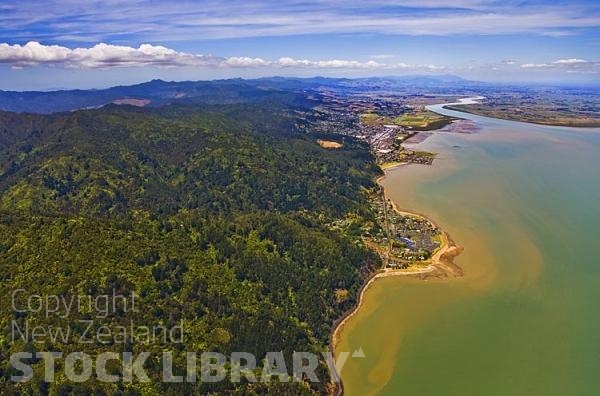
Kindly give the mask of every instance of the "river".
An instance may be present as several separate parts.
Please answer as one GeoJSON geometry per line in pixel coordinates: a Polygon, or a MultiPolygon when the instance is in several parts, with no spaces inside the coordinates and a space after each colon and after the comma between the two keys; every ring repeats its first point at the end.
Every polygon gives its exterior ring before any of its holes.
{"type": "Polygon", "coordinates": [[[336,351],[363,349],[366,358],[349,358],[341,373],[346,395],[600,395],[600,267],[598,254],[600,219],[600,130],[545,126],[488,118],[444,109],[441,105],[433,105],[429,110],[474,121],[480,128],[476,134],[436,133],[416,148],[440,153],[433,166],[409,165],[389,170],[382,183],[388,195],[401,209],[427,214],[466,249],[456,261],[466,272],[463,278],[421,281],[394,277],[377,280],[365,293],[362,307],[345,325],[336,351]]]}

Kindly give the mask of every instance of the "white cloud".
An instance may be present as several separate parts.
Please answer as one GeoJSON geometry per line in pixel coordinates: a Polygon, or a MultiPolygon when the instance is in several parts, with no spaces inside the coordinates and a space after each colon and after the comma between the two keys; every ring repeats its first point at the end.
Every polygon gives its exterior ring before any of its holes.
{"type": "Polygon", "coordinates": [[[279,59],[278,64],[283,67],[296,67],[307,66],[311,66],[312,62],[306,59],[300,60],[294,59],[290,57],[284,57],[279,59]]]}
{"type": "Polygon", "coordinates": [[[571,58],[569,59],[560,59],[553,62],[553,64],[576,64],[587,63],[587,61],[585,60],[575,58],[571,58]]]}
{"type": "MultiPolygon", "coordinates": [[[[0,64],[6,64],[15,70],[40,65],[51,65],[68,68],[93,69],[105,69],[123,67],[147,67],[170,68],[178,67],[197,68],[248,68],[348,70],[370,70],[377,71],[427,73],[454,72],[452,68],[431,64],[409,64],[402,62],[384,63],[373,60],[331,59],[298,59],[291,57],[282,57],[276,60],[265,59],[260,57],[242,56],[224,57],[183,52],[159,45],[145,44],[135,47],[99,43],[88,48],[82,47],[72,49],[56,45],[46,45],[31,41],[24,45],[0,43],[0,64]]],[[[551,70],[574,73],[600,73],[600,62],[574,58],[565,58],[543,63],[525,63],[518,65],[512,60],[506,60],[498,64],[488,65],[490,70],[503,70],[500,66],[532,70],[551,70]]]]}
{"type": "Polygon", "coordinates": [[[261,58],[241,57],[230,57],[225,60],[223,64],[226,66],[237,67],[255,67],[268,66],[272,63],[261,58]]]}
{"type": "Polygon", "coordinates": [[[388,68],[390,66],[371,60],[364,62],[353,60],[327,60],[313,61],[306,59],[296,59],[289,57],[283,57],[276,63],[282,67],[305,67],[328,68],[335,69],[339,68],[344,69],[365,69],[388,68]]]}
{"type": "Polygon", "coordinates": [[[325,60],[321,61],[313,62],[313,66],[314,65],[321,68],[331,68],[360,69],[364,69],[381,68],[386,66],[371,60],[367,62],[361,62],[353,60],[325,60]]]}
{"type": "Polygon", "coordinates": [[[446,68],[442,66],[438,66],[429,64],[424,66],[425,68],[431,71],[441,71],[445,69],[446,68]]]}
{"type": "Polygon", "coordinates": [[[549,63],[526,63],[519,66],[524,69],[554,70],[570,73],[600,73],[600,61],[591,61],[575,58],[565,58],[556,60],[549,63]]]}
{"type": "Polygon", "coordinates": [[[0,63],[6,63],[16,67],[32,66],[40,64],[60,64],[66,67],[81,68],[100,68],[138,66],[155,66],[162,67],[185,66],[206,66],[215,65],[222,62],[222,58],[202,55],[195,55],[177,51],[161,46],[156,46],[148,44],[142,44],[137,48],[99,43],[90,48],[80,48],[70,49],[65,47],[54,45],[47,46],[34,41],[31,41],[22,46],[18,44],[12,45],[5,43],[0,44],[0,63]]]}
{"type": "Polygon", "coordinates": [[[0,44],[0,62],[5,63],[10,63],[16,66],[21,66],[32,65],[44,62],[45,63],[63,62],[67,61],[72,51],[67,48],[55,45],[47,46],[32,41],[23,46],[19,45],[10,45],[6,43],[0,44]]]}
{"type": "Polygon", "coordinates": [[[52,45],[48,46],[32,41],[24,45],[0,43],[0,63],[7,64],[14,68],[21,68],[39,65],[56,65],[68,68],[98,68],[103,69],[119,67],[143,67],[148,66],[165,68],[172,67],[212,67],[253,68],[267,67],[278,68],[354,69],[408,69],[426,71],[433,71],[444,70],[442,66],[428,65],[411,66],[404,63],[389,65],[371,60],[366,61],[337,59],[321,60],[296,59],[289,57],[282,57],[276,61],[272,61],[257,57],[240,56],[232,57],[222,57],[181,52],[162,46],[147,44],[141,44],[138,48],[100,43],[88,48],[80,48],[70,49],[66,47],[52,45]]]}
{"type": "Polygon", "coordinates": [[[523,64],[519,67],[526,69],[539,68],[546,68],[551,67],[551,65],[542,63],[535,64],[533,63],[525,63],[527,64],[523,64]]]}

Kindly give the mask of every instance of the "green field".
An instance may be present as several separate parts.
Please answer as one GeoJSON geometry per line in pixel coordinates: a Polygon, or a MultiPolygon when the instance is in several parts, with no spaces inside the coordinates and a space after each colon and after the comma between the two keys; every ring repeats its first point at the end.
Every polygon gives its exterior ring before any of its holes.
{"type": "Polygon", "coordinates": [[[373,126],[380,125],[396,125],[415,130],[433,130],[438,129],[446,125],[454,119],[450,117],[443,116],[429,111],[425,111],[423,112],[418,112],[405,114],[396,117],[382,116],[375,113],[367,113],[361,114],[361,120],[364,124],[373,126]]]}

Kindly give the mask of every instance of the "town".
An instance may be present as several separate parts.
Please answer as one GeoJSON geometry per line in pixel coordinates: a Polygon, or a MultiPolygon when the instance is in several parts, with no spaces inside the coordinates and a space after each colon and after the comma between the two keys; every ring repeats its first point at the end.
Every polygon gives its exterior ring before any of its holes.
{"type": "Polygon", "coordinates": [[[351,136],[367,142],[369,145],[378,165],[385,168],[403,163],[410,163],[426,165],[431,165],[435,158],[435,154],[408,148],[406,144],[418,143],[428,136],[433,131],[450,125],[458,119],[439,115],[425,110],[425,101],[407,101],[406,96],[382,95],[376,95],[344,91],[338,92],[326,91],[313,94],[313,99],[318,100],[319,105],[313,113],[306,115],[307,124],[299,127],[315,133],[351,136]]]}
{"type": "Polygon", "coordinates": [[[385,196],[381,187],[377,192],[371,195],[370,201],[379,223],[383,227],[375,228],[363,235],[367,245],[376,250],[383,260],[385,268],[405,269],[416,263],[423,263],[430,259],[436,250],[441,247],[442,233],[438,228],[426,218],[413,214],[399,212],[394,208],[392,203],[385,196]]]}
{"type": "MultiPolygon", "coordinates": [[[[322,147],[330,149],[338,149],[343,146],[334,139],[335,134],[355,137],[367,142],[379,166],[384,169],[403,164],[431,165],[436,157],[434,153],[416,150],[404,146],[421,142],[433,133],[432,131],[444,128],[455,132],[462,127],[457,119],[443,116],[427,111],[424,103],[419,101],[411,103],[404,97],[379,96],[356,94],[337,94],[329,91],[319,96],[320,105],[310,120],[311,131],[330,136],[332,140],[317,140],[322,147]]],[[[396,210],[390,200],[386,198],[382,187],[379,186],[369,193],[369,200],[378,224],[362,229],[362,240],[381,257],[385,269],[406,269],[413,265],[427,263],[442,245],[443,234],[431,221],[421,216],[396,210]]],[[[344,228],[352,222],[334,224],[333,228],[344,228]]]]}

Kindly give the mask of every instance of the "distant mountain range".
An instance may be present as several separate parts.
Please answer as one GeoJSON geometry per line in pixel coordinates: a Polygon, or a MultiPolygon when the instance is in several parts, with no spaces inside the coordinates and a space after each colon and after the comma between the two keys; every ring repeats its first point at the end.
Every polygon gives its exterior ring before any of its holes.
{"type": "Polygon", "coordinates": [[[459,77],[450,75],[431,76],[378,77],[353,79],[316,77],[310,78],[271,77],[248,80],[238,79],[203,81],[170,82],[159,80],[128,86],[117,86],[106,89],[14,92],[0,90],[0,110],[15,112],[39,113],[43,114],[101,107],[111,103],[158,107],[176,102],[187,103],[218,104],[247,103],[265,99],[270,96],[294,92],[329,90],[360,92],[372,90],[402,92],[416,90],[439,93],[452,93],[489,85],[484,83],[465,80],[459,77]]]}

